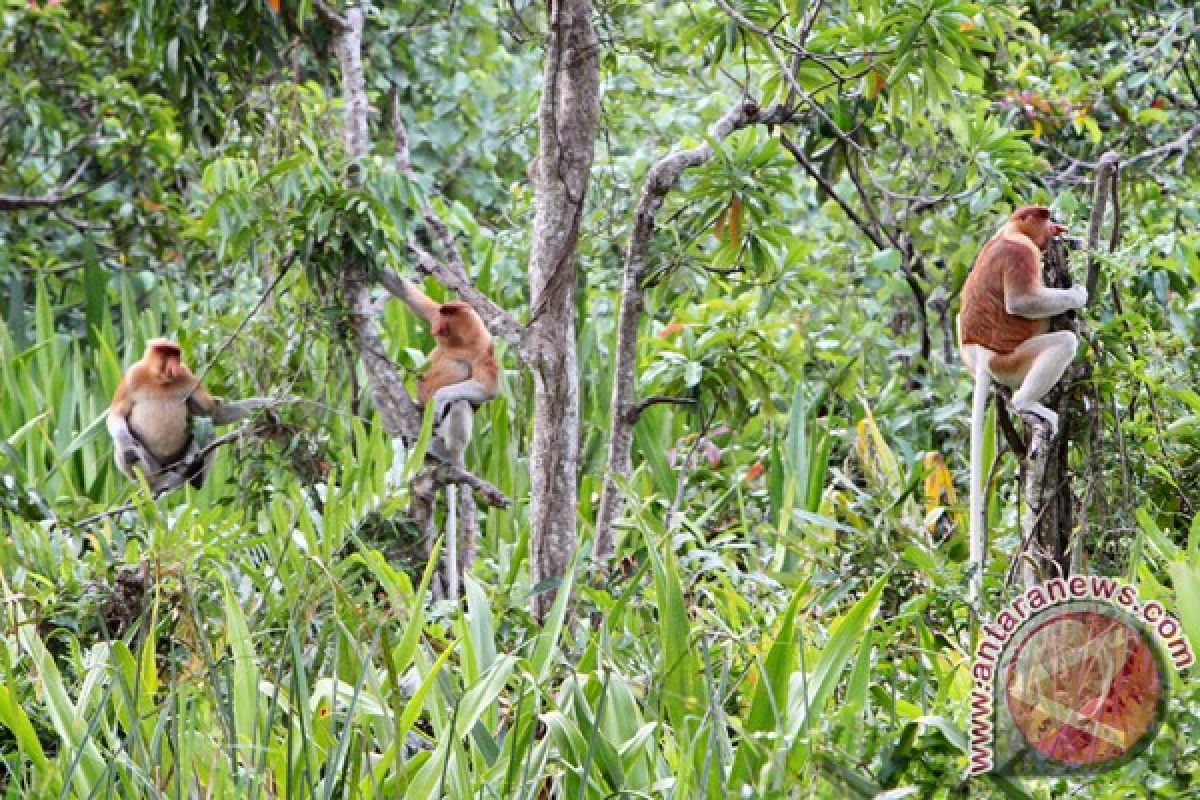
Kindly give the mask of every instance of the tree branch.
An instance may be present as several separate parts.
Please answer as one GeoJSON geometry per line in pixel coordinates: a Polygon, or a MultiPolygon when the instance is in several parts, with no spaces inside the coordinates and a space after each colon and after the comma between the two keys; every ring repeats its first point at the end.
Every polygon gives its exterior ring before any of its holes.
{"type": "Polygon", "coordinates": [[[1095,256],[1100,237],[1100,230],[1104,220],[1108,200],[1113,190],[1110,186],[1113,173],[1120,161],[1119,153],[1110,150],[1103,155],[1097,164],[1094,183],[1092,204],[1088,224],[1086,245],[1088,252],[1088,261],[1085,285],[1088,293],[1089,303],[1093,302],[1099,275],[1099,263],[1095,256]]]}
{"type": "MultiPolygon", "coordinates": [[[[447,261],[440,261],[414,240],[407,241],[407,246],[417,258],[417,271],[433,277],[472,306],[492,332],[510,344],[523,361],[527,360],[522,341],[524,328],[516,318],[477,289],[471,280],[452,233],[430,206],[423,209],[423,219],[431,237],[439,243],[447,261]]],[[[397,166],[407,177],[414,178],[409,148],[409,137],[400,109],[397,93],[394,88],[391,94],[394,153],[397,166]]],[[[383,269],[380,273],[380,281],[391,294],[399,298],[404,297],[400,285],[401,278],[394,271],[383,269]]]]}
{"type": "Polygon", "coordinates": [[[655,405],[663,404],[686,405],[695,405],[697,401],[691,398],[683,398],[659,395],[655,395],[646,398],[639,402],[627,411],[624,418],[628,424],[635,425],[649,408],[655,405]]]}
{"type": "Polygon", "coordinates": [[[343,33],[348,32],[352,26],[350,20],[335,10],[323,0],[315,0],[313,6],[318,13],[336,32],[343,33]]]}
{"type": "Polygon", "coordinates": [[[499,489],[487,481],[460,467],[444,463],[439,463],[432,467],[435,483],[439,485],[458,485],[467,486],[483,499],[488,506],[496,508],[506,508],[511,504],[511,500],[499,489]]]}
{"type": "Polygon", "coordinates": [[[871,241],[880,251],[888,248],[879,232],[843,199],[836,189],[820,172],[800,147],[785,133],[780,132],[779,139],[784,146],[805,171],[842,209],[850,219],[871,241]]]}
{"type": "Polygon", "coordinates": [[[86,194],[90,188],[73,194],[69,194],[71,190],[78,182],[87,168],[93,162],[90,156],[84,158],[67,180],[47,193],[39,196],[29,196],[0,194],[0,211],[13,211],[34,208],[54,208],[73,201],[86,194]]]}
{"type": "Polygon", "coordinates": [[[1137,164],[1143,161],[1155,159],[1177,152],[1180,154],[1178,165],[1182,167],[1184,161],[1191,152],[1192,141],[1200,134],[1200,124],[1196,124],[1189,129],[1176,139],[1160,146],[1154,147],[1132,156],[1125,162],[1127,166],[1137,164]]]}

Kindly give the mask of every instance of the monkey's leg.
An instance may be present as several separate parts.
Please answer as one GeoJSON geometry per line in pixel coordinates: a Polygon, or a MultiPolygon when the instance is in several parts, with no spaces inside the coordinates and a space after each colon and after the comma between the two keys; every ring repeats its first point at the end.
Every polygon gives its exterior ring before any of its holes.
{"type": "Polygon", "coordinates": [[[1071,331],[1058,331],[1031,337],[1010,354],[994,356],[989,365],[990,372],[1001,382],[1016,389],[1012,397],[1012,405],[1019,412],[1031,412],[1045,419],[1051,428],[1051,435],[1056,434],[1058,429],[1058,415],[1039,402],[1061,378],[1067,367],[1073,359],[1077,348],[1077,337],[1071,331]]]}

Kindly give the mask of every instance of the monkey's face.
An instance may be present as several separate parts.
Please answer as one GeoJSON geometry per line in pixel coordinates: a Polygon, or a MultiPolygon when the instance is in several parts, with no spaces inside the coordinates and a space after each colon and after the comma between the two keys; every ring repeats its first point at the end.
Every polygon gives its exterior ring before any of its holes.
{"type": "Polygon", "coordinates": [[[1033,241],[1035,245],[1044,250],[1052,238],[1067,231],[1067,227],[1057,223],[1052,219],[1049,209],[1042,207],[1025,207],[1013,213],[1013,220],[1017,225],[1019,230],[1033,241]]]}
{"type": "Polygon", "coordinates": [[[1048,217],[1041,222],[1040,238],[1036,237],[1032,237],[1037,245],[1042,249],[1046,248],[1051,238],[1066,232],[1068,230],[1066,226],[1057,223],[1048,217]]]}
{"type": "Polygon", "coordinates": [[[163,384],[169,384],[181,377],[184,371],[181,360],[181,349],[172,342],[164,340],[153,341],[147,352],[147,361],[154,366],[163,384]]]}

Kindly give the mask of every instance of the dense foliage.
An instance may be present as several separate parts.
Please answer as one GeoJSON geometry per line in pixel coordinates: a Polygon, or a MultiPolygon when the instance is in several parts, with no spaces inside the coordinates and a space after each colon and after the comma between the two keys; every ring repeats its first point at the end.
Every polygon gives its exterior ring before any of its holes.
{"type": "MultiPolygon", "coordinates": [[[[449,223],[481,291],[528,320],[526,279],[546,3],[397,3],[371,9],[364,42],[373,154],[352,165],[343,151],[338,70],[327,27],[309,0],[101,3],[0,0],[0,686],[0,792],[6,797],[1196,797],[1200,792],[1200,685],[1176,675],[1162,733],[1146,753],[1115,773],[1074,779],[964,779],[970,662],[978,623],[964,603],[967,378],[957,362],[953,330],[959,290],[980,243],[1017,203],[1050,204],[1081,236],[1090,214],[1093,165],[1108,148],[1121,153],[1119,241],[1099,251],[1101,281],[1080,350],[1093,375],[1077,406],[1103,409],[1072,446],[1092,571],[1120,575],[1179,614],[1200,649],[1200,171],[1200,26],[1189,4],[1160,0],[982,4],[941,0],[598,2],[604,116],[580,239],[581,549],[546,621],[530,618],[528,471],[530,380],[509,355],[501,397],[480,410],[468,465],[516,501],[481,515],[480,552],[461,605],[431,601],[425,555],[405,515],[415,465],[382,431],[349,348],[338,273],[348,252],[411,276],[409,250],[427,205],[449,223]],[[207,485],[156,501],[115,472],[102,417],[122,372],[151,337],[174,335],[216,395],[299,395],[305,402],[273,415],[269,432],[222,449],[207,485]],[[615,325],[625,254],[647,170],[669,152],[708,141],[717,152],[667,196],[654,240],[638,354],[638,394],[688,400],[651,406],[638,423],[617,559],[610,569],[587,558],[608,437],[615,325]],[[708,139],[707,126],[742,101],[796,104],[795,120],[708,139]],[[410,132],[411,175],[394,162],[393,112],[410,132]]],[[[1008,456],[994,477],[991,595],[998,604],[1019,539],[1017,462],[1008,456]]],[[[397,302],[381,316],[389,355],[415,376],[432,340],[397,302]]]]}

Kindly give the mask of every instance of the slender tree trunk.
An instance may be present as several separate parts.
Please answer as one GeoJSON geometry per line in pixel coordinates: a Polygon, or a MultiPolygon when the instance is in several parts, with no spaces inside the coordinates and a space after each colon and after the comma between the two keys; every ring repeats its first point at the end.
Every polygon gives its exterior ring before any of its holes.
{"type": "MultiPolygon", "coordinates": [[[[551,0],[549,6],[549,37],[539,113],[540,148],[534,168],[535,210],[529,271],[532,311],[526,339],[535,389],[533,440],[530,457],[532,578],[535,586],[562,578],[576,548],[577,482],[579,423],[579,396],[574,305],[576,244],[589,180],[599,116],[599,75],[598,42],[591,20],[591,0],[551,0]]],[[[540,619],[548,609],[553,592],[535,593],[533,612],[540,619]]]]}
{"type": "MultiPolygon", "coordinates": [[[[404,387],[403,377],[386,354],[371,301],[366,265],[359,255],[349,257],[344,265],[342,287],[356,348],[364,364],[370,383],[372,400],[389,435],[412,442],[420,428],[421,416],[404,387]]],[[[364,6],[352,6],[339,15],[322,5],[324,15],[334,32],[333,49],[340,67],[344,114],[343,142],[348,156],[355,161],[365,157],[369,148],[368,104],[365,89],[365,76],[361,55],[365,13],[364,6]]]]}
{"type": "MultiPolygon", "coordinates": [[[[616,483],[617,478],[627,478],[630,472],[633,430],[643,408],[635,397],[636,381],[636,347],[640,319],[644,304],[644,282],[648,267],[648,255],[656,225],[656,217],[666,196],[676,184],[684,171],[704,163],[714,155],[711,145],[706,143],[692,149],[676,151],[661,159],[648,171],[635,215],[634,227],[626,253],[617,331],[616,358],[611,405],[610,440],[601,498],[597,514],[594,556],[598,563],[608,562],[615,550],[614,527],[623,510],[624,498],[616,483]]],[[[763,112],[755,103],[747,101],[734,106],[709,128],[709,137],[714,141],[723,140],[735,131],[753,124],[782,122],[789,114],[781,104],[763,112]]]]}
{"type": "MultiPolygon", "coordinates": [[[[1024,460],[1026,506],[1021,518],[1022,539],[1025,544],[1021,567],[1023,583],[1027,587],[1055,577],[1065,577],[1082,564],[1084,543],[1080,537],[1074,536],[1074,493],[1068,459],[1068,442],[1075,422],[1065,408],[1075,388],[1090,375],[1090,365],[1075,363],[1044,402],[1060,411],[1061,432],[1057,438],[1050,440],[1044,421],[1034,415],[1025,415],[1033,430],[1028,452],[1024,460]]],[[[1095,257],[1110,195],[1116,199],[1116,174],[1120,156],[1111,151],[1104,154],[1097,165],[1086,243],[1089,255],[1085,284],[1092,304],[1098,281],[1098,263],[1095,257]]],[[[1046,285],[1064,288],[1070,281],[1066,252],[1061,242],[1054,240],[1046,255],[1046,285]]],[[[1120,222],[1114,207],[1112,250],[1119,233],[1120,222]]],[[[1067,324],[1078,336],[1080,324],[1076,319],[1067,324]]],[[[1098,415],[1098,407],[1087,412],[1098,415]]]]}

